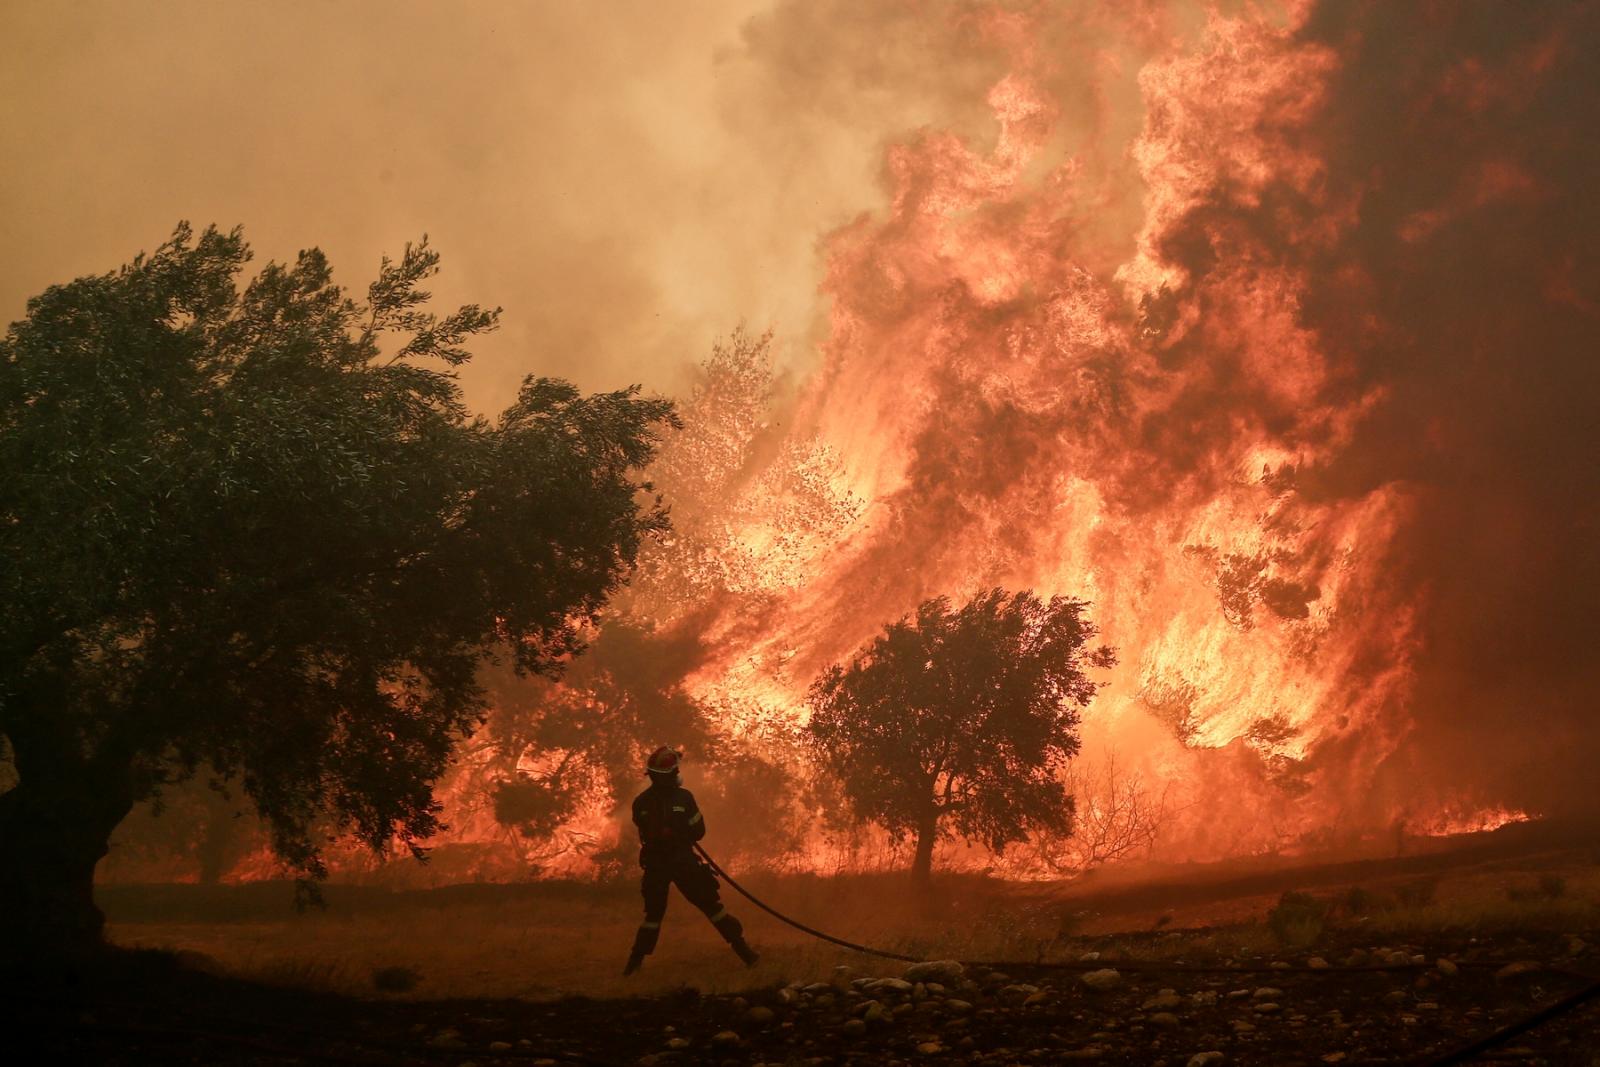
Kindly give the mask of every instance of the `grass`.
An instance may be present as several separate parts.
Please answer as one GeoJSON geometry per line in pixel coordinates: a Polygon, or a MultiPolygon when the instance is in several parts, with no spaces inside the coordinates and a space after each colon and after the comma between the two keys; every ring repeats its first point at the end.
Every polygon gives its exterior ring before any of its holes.
{"type": "MultiPolygon", "coordinates": [[[[673,894],[658,951],[633,979],[619,976],[641,913],[636,886],[546,883],[520,886],[479,885],[403,894],[330,886],[327,910],[296,914],[288,886],[257,885],[211,890],[189,887],[104,889],[112,939],[124,945],[190,951],[211,959],[224,972],[289,986],[391,998],[616,996],[694,988],[706,993],[735,992],[792,980],[820,981],[842,964],[867,974],[897,974],[902,964],[849,953],[781,925],[729,891],[724,898],[764,957],[756,969],[743,968],[697,910],[673,894]]],[[[1600,866],[1567,855],[1533,863],[1465,869],[1443,878],[1404,878],[1216,901],[1109,916],[1086,910],[1078,898],[978,877],[945,879],[937,899],[925,907],[909,907],[903,876],[753,878],[749,887],[782,911],[843,937],[909,955],[974,960],[1053,961],[1097,951],[1106,959],[1304,957],[1325,941],[1372,946],[1430,933],[1533,931],[1582,934],[1600,929],[1600,866]]]]}
{"type": "MultiPolygon", "coordinates": [[[[784,927],[729,891],[723,901],[742,920],[764,959],[752,970],[743,967],[699,912],[673,893],[657,951],[638,975],[625,980],[619,975],[641,915],[636,887],[551,885],[470,887],[422,893],[379,894],[328,888],[328,909],[297,914],[290,908],[288,887],[243,887],[248,903],[228,889],[103,890],[113,941],[132,947],[159,947],[203,954],[228,972],[265,981],[354,994],[405,997],[554,997],[575,993],[598,997],[694,988],[706,993],[736,991],[792,980],[823,980],[842,964],[869,973],[897,973],[902,964],[860,956],[784,927]]],[[[790,877],[750,887],[782,910],[843,937],[914,956],[1039,959],[1058,940],[1059,908],[1041,901],[1002,902],[1008,886],[980,879],[952,879],[928,909],[907,908],[904,880],[885,875],[835,878],[790,877]]]]}

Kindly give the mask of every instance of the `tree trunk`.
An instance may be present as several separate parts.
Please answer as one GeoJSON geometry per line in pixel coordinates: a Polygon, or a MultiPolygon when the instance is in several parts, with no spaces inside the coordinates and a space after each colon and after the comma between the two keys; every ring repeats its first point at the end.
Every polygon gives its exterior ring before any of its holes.
{"type": "Polygon", "coordinates": [[[234,840],[237,811],[230,799],[218,790],[206,788],[206,825],[198,847],[199,873],[200,885],[216,886],[227,869],[230,850],[234,840]]]}
{"type": "Polygon", "coordinates": [[[920,819],[917,834],[917,846],[912,871],[913,887],[924,892],[931,886],[931,868],[933,851],[937,836],[937,813],[930,810],[920,819]]]}
{"type": "Polygon", "coordinates": [[[0,941],[13,959],[65,957],[89,954],[102,947],[104,918],[93,897],[94,869],[108,850],[110,834],[133,807],[130,768],[105,758],[85,759],[75,751],[75,739],[51,744],[15,735],[11,737],[19,780],[15,788],[0,796],[0,941]]]}

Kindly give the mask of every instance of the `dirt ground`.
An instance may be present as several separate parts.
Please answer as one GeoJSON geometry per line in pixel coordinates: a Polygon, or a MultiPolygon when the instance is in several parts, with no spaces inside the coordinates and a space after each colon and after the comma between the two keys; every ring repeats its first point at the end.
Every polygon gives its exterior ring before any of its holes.
{"type": "MultiPolygon", "coordinates": [[[[968,961],[962,972],[898,981],[906,967],[814,942],[728,895],[764,960],[744,970],[694,909],[675,899],[658,953],[630,980],[619,976],[637,918],[638,896],[629,886],[469,886],[400,895],[332,886],[326,911],[295,915],[285,886],[108,888],[102,894],[115,942],[132,949],[92,973],[14,986],[7,1003],[27,1006],[14,1033],[51,1062],[168,1063],[697,1064],[1125,1063],[1150,1065],[1428,1063],[1600,980],[1600,855],[1588,839],[1543,840],[1530,834],[1380,861],[1260,864],[1050,887],[949,878],[936,904],[911,908],[897,878],[753,879],[749,887],[781,909],[842,936],[918,957],[968,961]]],[[[1600,1065],[1600,1001],[1593,1001],[1501,1044],[1490,1056],[1503,1063],[1600,1065]]]]}

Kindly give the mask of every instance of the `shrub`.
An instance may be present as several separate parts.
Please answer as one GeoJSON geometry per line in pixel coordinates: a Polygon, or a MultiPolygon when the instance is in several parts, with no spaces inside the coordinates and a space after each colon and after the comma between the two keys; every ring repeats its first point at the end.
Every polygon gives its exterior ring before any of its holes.
{"type": "Polygon", "coordinates": [[[1565,877],[1553,874],[1544,874],[1536,884],[1513,884],[1506,887],[1506,897],[1514,903],[1523,903],[1541,900],[1557,900],[1565,895],[1567,886],[1565,877]]]}
{"type": "Polygon", "coordinates": [[[1398,904],[1403,907],[1416,908],[1426,907],[1434,902],[1437,892],[1438,878],[1423,878],[1400,884],[1395,889],[1395,896],[1398,904]]]}
{"type": "Polygon", "coordinates": [[[1367,916],[1380,909],[1382,901],[1380,897],[1364,887],[1352,886],[1346,892],[1340,902],[1345,912],[1352,916],[1367,916]]]}
{"type": "Polygon", "coordinates": [[[1328,909],[1326,904],[1309,894],[1298,891],[1289,891],[1284,893],[1277,904],[1269,912],[1267,918],[1268,925],[1279,942],[1288,947],[1298,948],[1311,946],[1319,940],[1323,932],[1328,909]]]}

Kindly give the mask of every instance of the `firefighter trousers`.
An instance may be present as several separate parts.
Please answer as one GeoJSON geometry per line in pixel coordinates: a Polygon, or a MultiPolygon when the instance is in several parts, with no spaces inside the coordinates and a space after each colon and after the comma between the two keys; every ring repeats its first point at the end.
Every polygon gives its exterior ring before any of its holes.
{"type": "Polygon", "coordinates": [[[633,952],[635,956],[649,955],[656,946],[667,906],[670,887],[675,884],[685,898],[704,913],[725,940],[732,945],[741,943],[743,931],[740,921],[727,912],[720,899],[720,888],[716,877],[709,867],[692,857],[654,863],[645,867],[641,884],[645,916],[636,936],[633,952]]]}

